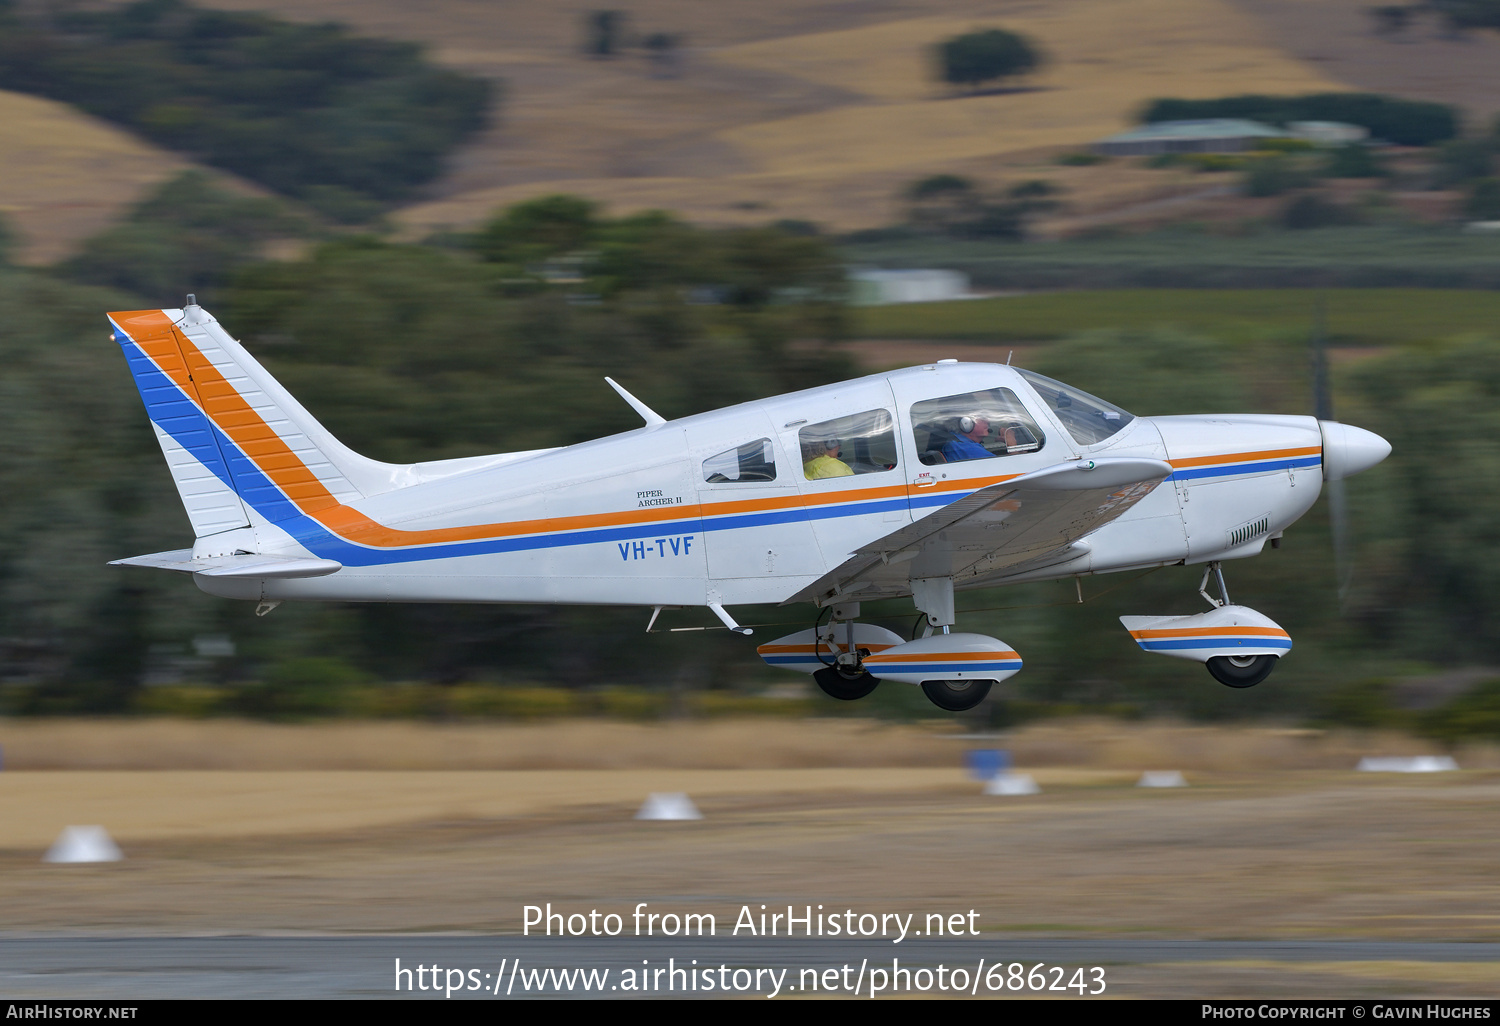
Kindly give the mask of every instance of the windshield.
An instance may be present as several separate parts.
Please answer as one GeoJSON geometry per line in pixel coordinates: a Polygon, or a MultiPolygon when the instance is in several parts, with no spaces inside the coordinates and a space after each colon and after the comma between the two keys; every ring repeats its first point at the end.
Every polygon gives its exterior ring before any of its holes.
{"type": "Polygon", "coordinates": [[[1116,433],[1133,419],[1133,415],[1084,391],[1037,373],[1018,369],[1023,377],[1032,385],[1079,445],[1086,446],[1101,442],[1116,433]]]}

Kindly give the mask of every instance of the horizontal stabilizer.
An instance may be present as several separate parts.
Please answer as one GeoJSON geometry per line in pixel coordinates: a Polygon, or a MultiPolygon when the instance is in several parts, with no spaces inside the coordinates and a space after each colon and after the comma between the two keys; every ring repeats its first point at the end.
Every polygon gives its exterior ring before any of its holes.
{"type": "Polygon", "coordinates": [[[289,579],[327,576],[342,569],[342,564],[336,561],[318,558],[293,557],[248,553],[209,557],[193,558],[191,548],[143,555],[112,561],[110,566],[139,566],[164,569],[216,578],[267,579],[289,579]]]}

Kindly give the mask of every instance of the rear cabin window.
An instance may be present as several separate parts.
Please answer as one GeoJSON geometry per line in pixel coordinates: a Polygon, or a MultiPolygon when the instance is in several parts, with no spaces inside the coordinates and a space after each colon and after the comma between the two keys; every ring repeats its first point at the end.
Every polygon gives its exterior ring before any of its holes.
{"type": "Polygon", "coordinates": [[[1045,440],[1042,432],[1013,391],[1001,388],[960,394],[916,403],[911,409],[915,445],[921,462],[928,465],[962,462],[1039,451],[1045,440]]]}
{"type": "Polygon", "coordinates": [[[776,470],[773,445],[769,438],[763,438],[725,451],[709,458],[703,462],[704,480],[709,483],[750,482],[767,482],[776,480],[776,470]]]}
{"type": "Polygon", "coordinates": [[[887,410],[873,410],[804,427],[798,432],[804,475],[808,480],[856,476],[893,470],[898,465],[897,450],[892,415],[887,410]]]}

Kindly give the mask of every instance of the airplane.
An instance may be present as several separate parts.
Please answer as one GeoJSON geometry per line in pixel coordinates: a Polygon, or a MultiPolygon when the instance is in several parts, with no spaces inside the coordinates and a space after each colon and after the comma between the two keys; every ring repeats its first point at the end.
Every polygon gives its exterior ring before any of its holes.
{"type": "Polygon", "coordinates": [[[732,632],[753,634],[729,612],[735,604],[812,604],[813,626],[757,648],[766,664],[809,675],[835,700],[862,699],[885,680],[916,685],[942,710],[968,710],[1022,667],[1021,655],[998,638],[955,630],[957,591],[1176,565],[1202,565],[1207,612],[1119,618],[1142,650],[1200,662],[1225,686],[1260,684],[1293,645],[1287,632],[1264,614],[1229,601],[1221,563],[1256,555],[1313,506],[1322,486],[1375,466],[1391,452],[1379,434],[1328,419],[1279,415],[1138,416],[1081,390],[1017,366],[942,360],[667,421],[609,377],[605,379],[645,422],[631,431],[563,447],[400,465],[366,459],[341,444],[190,296],[184,307],[108,314],[196,535],[192,547],[113,561],[186,573],[207,594],[255,602],[258,616],[286,601],[612,604],[650,607],[649,632],[663,610],[704,606],[732,632]],[[860,618],[862,603],[909,596],[921,616],[921,635],[910,639],[860,618]]]}

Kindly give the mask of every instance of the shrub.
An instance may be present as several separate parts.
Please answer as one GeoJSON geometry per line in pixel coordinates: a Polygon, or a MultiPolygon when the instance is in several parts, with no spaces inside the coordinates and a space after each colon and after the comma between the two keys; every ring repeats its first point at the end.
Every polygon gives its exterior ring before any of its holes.
{"type": "Polygon", "coordinates": [[[1276,196],[1309,184],[1309,175],[1284,157],[1267,157],[1255,160],[1247,167],[1242,187],[1246,195],[1258,197],[1276,196]]]}
{"type": "Polygon", "coordinates": [[[1467,217],[1473,220],[1484,221],[1500,220],[1500,178],[1484,178],[1474,182],[1465,203],[1464,211],[1467,217]]]}
{"type": "Polygon", "coordinates": [[[1322,169],[1323,176],[1337,178],[1373,178],[1386,176],[1389,172],[1375,154],[1369,147],[1356,143],[1336,147],[1328,151],[1322,169]]]}
{"type": "Polygon", "coordinates": [[[1312,151],[1316,148],[1314,144],[1308,140],[1294,137],[1280,137],[1276,138],[1265,138],[1258,141],[1255,148],[1260,151],[1276,153],[1291,153],[1312,151]]]}
{"type": "Polygon", "coordinates": [[[1500,678],[1480,683],[1468,692],[1423,716],[1420,725],[1423,733],[1449,743],[1475,738],[1500,739],[1500,678]]]}
{"type": "Polygon", "coordinates": [[[957,85],[975,87],[983,83],[1028,72],[1039,66],[1043,60],[1040,51],[1022,36],[1000,29],[986,29],[965,34],[946,41],[936,48],[942,80],[957,85]]]}
{"type": "Polygon", "coordinates": [[[1301,230],[1357,224],[1358,214],[1349,208],[1329,201],[1315,195],[1308,194],[1297,197],[1284,208],[1281,219],[1285,228],[1296,230],[1301,230]]]}

